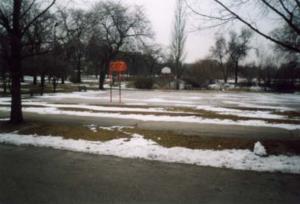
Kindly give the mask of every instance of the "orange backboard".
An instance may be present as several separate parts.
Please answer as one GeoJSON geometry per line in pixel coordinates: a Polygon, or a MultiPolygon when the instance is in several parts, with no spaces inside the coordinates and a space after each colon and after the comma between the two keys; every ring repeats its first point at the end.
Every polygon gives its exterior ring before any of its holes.
{"type": "Polygon", "coordinates": [[[111,62],[110,65],[110,73],[116,72],[117,73],[122,73],[127,71],[128,67],[126,63],[127,62],[121,61],[113,61],[115,62],[111,62]]]}

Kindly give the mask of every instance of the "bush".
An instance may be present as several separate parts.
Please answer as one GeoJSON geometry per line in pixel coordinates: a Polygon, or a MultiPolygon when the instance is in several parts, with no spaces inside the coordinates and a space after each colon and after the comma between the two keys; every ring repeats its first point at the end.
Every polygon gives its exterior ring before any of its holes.
{"type": "Polygon", "coordinates": [[[69,81],[70,79],[70,82],[74,83],[78,83],[77,80],[77,78],[75,74],[73,74],[71,75],[69,81]]]}
{"type": "Polygon", "coordinates": [[[275,81],[272,85],[273,90],[277,92],[281,92],[292,93],[292,92],[296,91],[296,86],[292,83],[288,81],[282,80],[279,80],[275,81]]]}
{"type": "Polygon", "coordinates": [[[143,77],[139,77],[135,79],[134,84],[135,88],[140,89],[152,89],[154,84],[154,80],[151,78],[143,77]]]}

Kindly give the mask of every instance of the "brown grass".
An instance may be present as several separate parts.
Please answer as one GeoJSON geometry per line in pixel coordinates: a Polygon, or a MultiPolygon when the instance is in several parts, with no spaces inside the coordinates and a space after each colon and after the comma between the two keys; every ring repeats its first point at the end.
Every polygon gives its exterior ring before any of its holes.
{"type": "MultiPolygon", "coordinates": [[[[137,133],[143,135],[147,139],[153,140],[160,145],[168,148],[173,147],[184,147],[192,149],[211,149],[215,150],[234,149],[244,149],[253,150],[255,144],[258,140],[248,139],[234,138],[212,137],[205,137],[200,135],[196,135],[190,136],[178,134],[174,132],[170,131],[161,131],[149,130],[134,128],[136,129],[126,129],[127,132],[133,133],[137,133]]],[[[266,148],[269,154],[285,154],[289,153],[294,154],[300,154],[300,140],[293,141],[283,140],[260,140],[266,148]]]]}
{"type": "Polygon", "coordinates": [[[194,113],[195,116],[197,116],[212,119],[219,119],[224,120],[226,119],[235,121],[252,120],[263,120],[269,123],[278,124],[286,123],[289,124],[300,124],[300,122],[299,120],[295,120],[277,119],[257,118],[244,117],[233,115],[225,115],[217,113],[212,111],[200,110],[201,109],[184,108],[178,107],[180,108],[169,108],[169,110],[184,112],[190,113],[194,113]]]}
{"type": "Polygon", "coordinates": [[[80,139],[94,141],[107,141],[115,139],[124,138],[128,138],[129,136],[117,130],[105,130],[98,128],[96,133],[94,132],[87,127],[83,125],[67,124],[62,124],[39,122],[29,122],[18,126],[14,126],[7,123],[0,123],[0,133],[6,133],[16,131],[18,131],[19,134],[30,135],[34,134],[48,136],[46,135],[57,136],[61,136],[66,139],[73,139],[77,140],[80,139]]]}
{"type": "MultiPolygon", "coordinates": [[[[5,122],[0,122],[0,133],[5,133],[17,131],[21,134],[30,135],[34,134],[41,135],[61,136],[66,139],[73,139],[77,140],[80,139],[92,141],[101,141],[103,142],[115,139],[124,138],[131,138],[130,134],[136,133],[144,136],[145,139],[149,139],[154,141],[160,145],[168,148],[175,147],[183,147],[193,149],[223,150],[226,149],[247,149],[252,150],[256,141],[258,140],[251,139],[231,138],[224,138],[220,136],[216,137],[207,137],[199,135],[192,135],[190,136],[179,134],[173,131],[150,130],[137,128],[126,128],[121,131],[117,129],[109,130],[100,129],[99,127],[95,133],[86,126],[75,124],[62,124],[47,122],[28,122],[18,126],[13,126],[5,122]]],[[[261,140],[262,143],[266,148],[269,154],[300,154],[300,139],[298,140],[261,140]]]]}

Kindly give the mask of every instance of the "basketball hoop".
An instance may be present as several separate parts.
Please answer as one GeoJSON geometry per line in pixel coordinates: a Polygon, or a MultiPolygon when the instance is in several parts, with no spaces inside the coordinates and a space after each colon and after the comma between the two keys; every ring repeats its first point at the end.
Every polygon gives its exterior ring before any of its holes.
{"type": "Polygon", "coordinates": [[[113,74],[116,73],[118,75],[119,89],[119,103],[121,103],[121,79],[120,75],[126,72],[128,68],[126,62],[122,61],[115,61],[110,63],[109,76],[110,74],[110,100],[111,104],[113,102],[112,93],[113,78],[113,74]]]}

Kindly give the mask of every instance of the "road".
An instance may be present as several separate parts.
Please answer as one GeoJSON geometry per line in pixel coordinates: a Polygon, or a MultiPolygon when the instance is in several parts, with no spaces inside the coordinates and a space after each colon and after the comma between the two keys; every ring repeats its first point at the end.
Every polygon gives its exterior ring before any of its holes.
{"type": "Polygon", "coordinates": [[[274,173],[263,173],[212,168],[178,164],[172,164],[141,160],[133,159],[121,159],[116,157],[93,155],[33,147],[20,147],[5,145],[0,145],[0,204],[6,204],[65,203],[83,203],[87,204],[100,203],[141,203],[145,202],[156,203],[240,203],[272,204],[281,203],[300,203],[300,175],[294,175],[274,173]]]}

